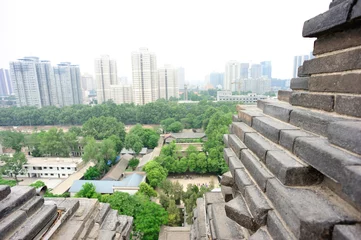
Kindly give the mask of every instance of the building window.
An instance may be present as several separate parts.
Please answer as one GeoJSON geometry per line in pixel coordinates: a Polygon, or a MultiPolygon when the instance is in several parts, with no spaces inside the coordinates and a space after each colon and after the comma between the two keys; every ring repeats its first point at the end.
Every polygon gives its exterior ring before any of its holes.
{"type": "Polygon", "coordinates": [[[49,175],[54,176],[54,174],[52,173],[49,175]]]}
{"type": "Polygon", "coordinates": [[[66,168],[70,170],[72,168],[68,167],[66,168]]]}
{"type": "Polygon", "coordinates": [[[65,176],[65,174],[62,174],[62,176],[65,176]]]}
{"type": "Polygon", "coordinates": [[[61,167],[61,169],[64,169],[64,167],[61,167]]]}
{"type": "Polygon", "coordinates": [[[47,169],[47,167],[42,167],[45,169],[47,169]]]}
{"type": "Polygon", "coordinates": [[[46,173],[43,175],[48,176],[48,174],[46,173]]]}
{"type": "Polygon", "coordinates": [[[53,169],[53,167],[49,167],[49,169],[53,169]]]}

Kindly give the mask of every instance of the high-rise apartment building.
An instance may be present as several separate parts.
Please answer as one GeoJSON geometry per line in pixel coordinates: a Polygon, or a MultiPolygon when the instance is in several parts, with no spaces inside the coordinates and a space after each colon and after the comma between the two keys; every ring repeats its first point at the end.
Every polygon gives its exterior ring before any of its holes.
{"type": "Polygon", "coordinates": [[[36,67],[36,60],[29,58],[24,58],[17,61],[10,62],[10,73],[12,84],[16,98],[17,106],[21,107],[24,106],[29,106],[42,107],[42,103],[38,79],[36,67]]]}
{"type": "Polygon", "coordinates": [[[0,96],[7,96],[12,94],[13,92],[11,81],[9,73],[10,72],[6,69],[0,69],[0,96]]]}
{"type": "Polygon", "coordinates": [[[241,79],[245,79],[249,78],[249,63],[241,63],[240,66],[240,75],[241,79]]]}
{"type": "Polygon", "coordinates": [[[179,67],[181,68],[177,68],[176,71],[176,77],[177,75],[179,89],[184,89],[185,79],[185,71],[183,67],[179,67]]]}
{"type": "MultiPolygon", "coordinates": [[[[296,78],[298,74],[298,68],[303,65],[303,62],[310,59],[310,57],[309,55],[305,55],[303,56],[294,56],[294,61],[293,74],[293,78],[296,78]]],[[[313,59],[313,55],[311,55],[311,56],[313,59]]]]}
{"type": "Polygon", "coordinates": [[[95,90],[96,88],[95,80],[93,76],[94,75],[92,75],[88,73],[84,73],[81,77],[81,82],[82,90],[84,91],[88,91],[95,90]]]}
{"type": "Polygon", "coordinates": [[[241,81],[240,80],[240,63],[237,61],[229,61],[226,65],[225,69],[224,84],[224,90],[229,90],[236,91],[237,87],[236,88],[237,82],[241,81]]]}
{"type": "Polygon", "coordinates": [[[177,98],[179,98],[179,87],[177,73],[176,69],[174,68],[170,65],[165,65],[165,66],[159,69],[158,70],[159,98],[168,100],[172,97],[177,98]]]}
{"type": "Polygon", "coordinates": [[[116,61],[112,59],[107,55],[102,55],[101,58],[96,59],[95,62],[95,76],[97,88],[97,95],[98,103],[102,103],[107,101],[107,100],[111,99],[111,91],[112,91],[110,87],[112,85],[116,85],[118,84],[117,75],[117,66],[116,61]]]}
{"type": "Polygon", "coordinates": [[[271,61],[264,61],[260,63],[261,65],[261,73],[262,77],[267,77],[268,79],[272,79],[272,66],[271,61]]]}
{"type": "Polygon", "coordinates": [[[224,73],[222,73],[214,72],[210,74],[210,83],[213,87],[214,88],[218,88],[220,86],[223,90],[224,80],[224,73]]]}
{"type": "Polygon", "coordinates": [[[254,79],[261,78],[262,74],[262,68],[261,64],[252,64],[251,68],[251,72],[250,77],[254,79]]]}
{"type": "Polygon", "coordinates": [[[132,103],[133,101],[133,89],[131,85],[123,84],[119,84],[121,85],[111,85],[111,93],[110,98],[114,103],[119,104],[128,103],[132,103]]]}
{"type": "Polygon", "coordinates": [[[159,97],[158,81],[157,70],[156,56],[154,53],[150,53],[147,48],[140,48],[139,51],[132,53],[132,67],[133,89],[134,95],[133,95],[135,103],[141,105],[151,102],[156,101],[159,97]]]}

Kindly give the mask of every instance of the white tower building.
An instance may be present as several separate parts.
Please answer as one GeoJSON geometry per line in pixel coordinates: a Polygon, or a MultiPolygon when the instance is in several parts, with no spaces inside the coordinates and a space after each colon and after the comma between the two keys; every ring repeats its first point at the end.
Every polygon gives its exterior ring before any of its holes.
{"type": "Polygon", "coordinates": [[[116,61],[112,59],[107,55],[102,55],[101,58],[96,59],[95,62],[95,77],[97,88],[97,95],[98,103],[102,103],[107,101],[107,100],[111,99],[111,85],[116,85],[117,83],[117,66],[116,61]]]}
{"type": "Polygon", "coordinates": [[[236,61],[232,60],[234,61],[229,61],[226,65],[225,69],[224,84],[224,90],[228,90],[235,91],[236,89],[236,85],[238,84],[231,84],[238,81],[239,81],[240,77],[241,70],[240,67],[240,63],[237,61],[236,61]]]}

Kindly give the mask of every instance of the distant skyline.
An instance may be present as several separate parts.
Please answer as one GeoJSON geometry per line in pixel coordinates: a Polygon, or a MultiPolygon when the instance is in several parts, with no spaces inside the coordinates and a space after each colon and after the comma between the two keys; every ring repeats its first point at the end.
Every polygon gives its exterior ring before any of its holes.
{"type": "Polygon", "coordinates": [[[185,67],[185,81],[192,83],[203,81],[204,76],[214,71],[224,72],[226,63],[232,59],[242,62],[259,63],[263,61],[272,61],[272,77],[277,78],[291,78],[293,69],[293,56],[306,54],[312,50],[314,39],[302,39],[302,28],[305,21],[327,10],[331,0],[308,0],[300,1],[278,0],[243,1],[231,0],[164,1],[156,0],[115,1],[105,0],[100,1],[40,0],[35,1],[17,0],[0,0],[0,68],[9,68],[9,62],[23,57],[32,55],[52,61],[52,66],[59,62],[68,61],[79,65],[82,73],[88,72],[94,76],[94,59],[106,53],[118,61],[118,76],[126,76],[132,81],[131,53],[144,46],[157,55],[157,65],[171,64],[175,67],[185,67]]]}

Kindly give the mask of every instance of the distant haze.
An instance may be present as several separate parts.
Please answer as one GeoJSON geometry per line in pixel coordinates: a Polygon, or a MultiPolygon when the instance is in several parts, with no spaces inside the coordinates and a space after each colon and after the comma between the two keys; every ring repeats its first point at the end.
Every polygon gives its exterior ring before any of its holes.
{"type": "Polygon", "coordinates": [[[302,39],[302,29],[304,21],[326,11],[331,0],[305,0],[301,1],[287,0],[216,0],[184,0],[178,1],[166,0],[162,1],[154,0],[111,1],[103,0],[92,1],[68,0],[0,0],[0,68],[9,68],[8,62],[29,55],[37,56],[44,60],[50,60],[53,65],[63,61],[68,61],[79,65],[82,73],[87,72],[94,75],[94,59],[106,53],[118,61],[118,76],[127,76],[131,82],[131,52],[145,46],[157,55],[158,67],[168,64],[185,67],[186,82],[200,81],[213,70],[223,72],[227,61],[234,60],[249,62],[272,61],[274,78],[291,78],[292,72],[293,56],[307,54],[312,51],[314,39],[302,39]]]}

